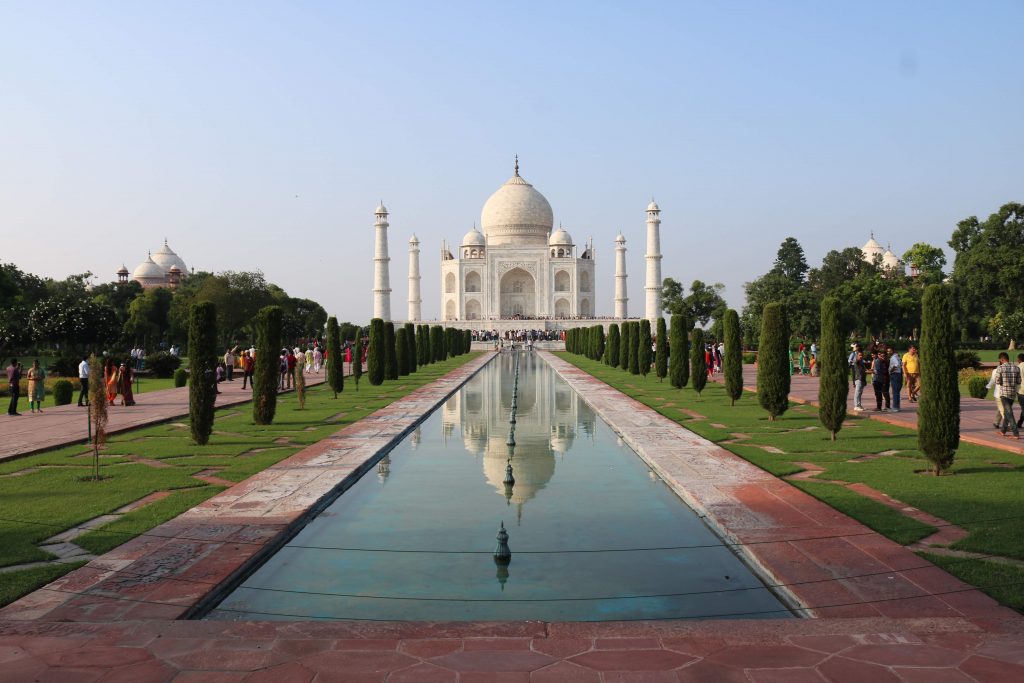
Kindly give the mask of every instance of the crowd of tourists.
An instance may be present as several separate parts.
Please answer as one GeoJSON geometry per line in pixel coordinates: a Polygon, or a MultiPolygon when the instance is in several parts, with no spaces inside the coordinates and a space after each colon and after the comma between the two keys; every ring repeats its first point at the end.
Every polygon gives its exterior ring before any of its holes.
{"type": "MultiPolygon", "coordinates": [[[[42,413],[45,393],[45,382],[47,374],[38,359],[33,360],[31,367],[26,372],[17,358],[12,358],[11,363],[6,369],[6,373],[10,397],[7,414],[13,416],[20,416],[18,404],[22,395],[21,384],[23,379],[27,380],[26,395],[31,413],[42,413]]],[[[130,357],[119,362],[111,357],[106,357],[102,366],[102,378],[105,400],[112,406],[117,404],[119,396],[121,406],[135,406],[133,383],[135,379],[135,369],[136,361],[130,357]]],[[[79,391],[78,406],[85,407],[89,405],[89,384],[92,373],[87,357],[83,357],[78,366],[79,391]]],[[[94,381],[100,381],[100,377],[96,377],[94,381]]]]}

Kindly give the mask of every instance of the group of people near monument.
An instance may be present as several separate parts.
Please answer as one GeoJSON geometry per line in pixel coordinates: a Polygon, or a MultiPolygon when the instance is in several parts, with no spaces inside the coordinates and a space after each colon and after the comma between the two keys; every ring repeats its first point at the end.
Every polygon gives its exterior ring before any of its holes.
{"type": "Polygon", "coordinates": [[[901,396],[905,378],[909,402],[915,402],[919,399],[920,363],[917,347],[912,344],[906,353],[901,356],[891,345],[886,345],[873,339],[865,350],[860,343],[853,343],[848,359],[854,386],[854,410],[860,412],[864,410],[862,396],[867,384],[869,375],[876,402],[876,412],[901,412],[901,396]]]}
{"type": "Polygon", "coordinates": [[[10,395],[8,410],[8,415],[17,416],[22,414],[18,412],[18,404],[21,394],[21,382],[23,378],[28,380],[27,394],[32,412],[42,412],[42,404],[45,390],[44,385],[46,373],[39,363],[38,359],[34,360],[32,365],[26,372],[17,358],[12,358],[11,363],[6,369],[6,373],[10,395]]]}
{"type": "Polygon", "coordinates": [[[987,388],[993,390],[997,408],[996,420],[993,425],[1001,435],[1020,440],[1020,430],[1024,428],[1024,383],[1022,379],[1024,375],[1024,353],[1018,353],[1016,357],[1016,364],[1011,361],[1008,353],[1003,352],[999,354],[999,364],[992,372],[987,388]],[[1021,409],[1019,418],[1015,422],[1013,410],[1015,401],[1019,403],[1021,409]],[[1012,431],[1012,436],[1006,433],[1012,431]]]}

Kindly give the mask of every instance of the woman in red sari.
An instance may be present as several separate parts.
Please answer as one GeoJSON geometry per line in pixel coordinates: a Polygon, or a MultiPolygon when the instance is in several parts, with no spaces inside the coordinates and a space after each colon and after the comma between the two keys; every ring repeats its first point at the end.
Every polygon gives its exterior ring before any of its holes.
{"type": "Polygon", "coordinates": [[[134,373],[131,367],[131,363],[123,362],[120,367],[118,373],[118,386],[122,399],[122,405],[129,406],[135,405],[132,383],[134,378],[134,373]]]}
{"type": "Polygon", "coordinates": [[[112,358],[108,358],[105,363],[104,370],[104,382],[108,404],[113,406],[118,393],[118,371],[115,362],[112,358]]]}

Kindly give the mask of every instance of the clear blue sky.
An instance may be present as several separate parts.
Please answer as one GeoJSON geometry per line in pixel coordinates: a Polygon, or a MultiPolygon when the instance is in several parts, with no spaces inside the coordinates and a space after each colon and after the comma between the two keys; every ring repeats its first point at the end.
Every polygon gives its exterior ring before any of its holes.
{"type": "Polygon", "coordinates": [[[900,254],[916,240],[944,246],[957,220],[1024,198],[1022,189],[1024,10],[1023,2],[666,2],[446,2],[440,3],[0,2],[0,259],[56,278],[88,269],[107,280],[123,262],[131,269],[166,237],[190,266],[211,271],[260,269],[292,294],[316,298],[341,319],[364,320],[371,314],[373,209],[382,197],[392,213],[392,306],[396,319],[405,316],[406,240],[414,230],[422,241],[424,315],[438,316],[438,249],[442,238],[455,242],[473,225],[486,198],[511,175],[513,153],[522,159],[522,174],[549,198],[556,217],[579,242],[591,235],[598,246],[598,313],[612,312],[613,238],[621,228],[629,244],[631,314],[642,313],[644,208],[653,195],[663,208],[664,276],[724,282],[731,305],[743,304],[742,283],[768,270],[780,240],[797,236],[814,266],[828,249],[863,244],[870,231],[900,254]]]}

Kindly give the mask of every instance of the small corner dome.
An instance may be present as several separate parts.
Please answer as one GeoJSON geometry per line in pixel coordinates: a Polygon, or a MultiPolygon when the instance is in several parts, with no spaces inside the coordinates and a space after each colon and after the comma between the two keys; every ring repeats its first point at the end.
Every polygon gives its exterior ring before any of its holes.
{"type": "Polygon", "coordinates": [[[134,270],[132,274],[133,279],[140,280],[156,279],[161,280],[165,277],[166,271],[154,261],[150,254],[147,259],[138,265],[134,270]]]}
{"type": "Polygon", "coordinates": [[[409,244],[419,244],[419,240],[415,234],[414,234],[410,237],[409,242],[409,244]]]}
{"type": "Polygon", "coordinates": [[[474,246],[481,247],[486,246],[486,241],[483,234],[474,226],[474,227],[471,231],[467,232],[463,239],[462,244],[464,246],[474,246]]]}
{"type": "Polygon", "coordinates": [[[899,267],[900,263],[898,258],[890,249],[886,249],[882,257],[882,263],[884,267],[892,269],[899,267]]]}
{"type": "Polygon", "coordinates": [[[626,240],[620,231],[615,239],[616,244],[617,243],[625,243],[626,240]]]}
{"type": "Polygon", "coordinates": [[[375,210],[375,214],[387,214],[388,212],[386,208],[381,201],[376,208],[375,210]]]}
{"type": "Polygon", "coordinates": [[[129,272],[125,265],[123,263],[121,267],[117,272],[117,274],[122,274],[127,275],[129,272]]]}
{"type": "Polygon", "coordinates": [[[648,205],[646,210],[649,211],[660,211],[660,209],[656,202],[652,199],[652,200],[648,205]]]}
{"type": "Polygon", "coordinates": [[[560,226],[556,231],[552,233],[549,239],[549,246],[555,246],[572,245],[573,243],[572,239],[568,232],[562,228],[560,226]]]}

